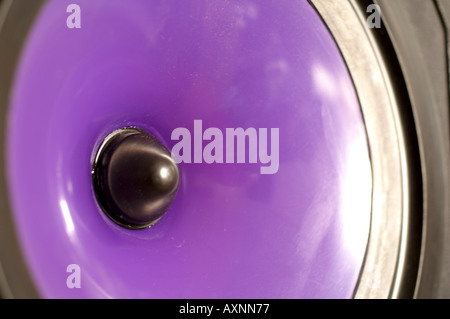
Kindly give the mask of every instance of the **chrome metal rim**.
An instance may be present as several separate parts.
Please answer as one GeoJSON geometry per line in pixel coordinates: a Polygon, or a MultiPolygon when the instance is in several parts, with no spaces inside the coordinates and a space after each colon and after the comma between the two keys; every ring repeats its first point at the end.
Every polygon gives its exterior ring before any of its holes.
{"type": "Polygon", "coordinates": [[[355,298],[399,298],[408,248],[408,239],[410,228],[409,222],[411,211],[410,200],[413,195],[409,186],[410,182],[409,178],[411,168],[407,159],[407,147],[399,103],[394,92],[391,78],[380,47],[371,31],[366,24],[367,18],[357,1],[341,1],[311,0],[335,38],[349,69],[359,98],[366,127],[371,157],[373,180],[373,195],[371,218],[371,228],[367,247],[365,263],[362,270],[359,284],[355,292],[355,298]]]}

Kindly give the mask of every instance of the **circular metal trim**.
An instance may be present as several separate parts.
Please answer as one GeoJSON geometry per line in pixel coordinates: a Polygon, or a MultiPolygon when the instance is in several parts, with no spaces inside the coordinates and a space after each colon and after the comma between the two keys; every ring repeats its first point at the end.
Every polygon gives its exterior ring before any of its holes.
{"type": "Polygon", "coordinates": [[[450,254],[449,235],[450,181],[449,108],[447,38],[448,32],[445,20],[446,7],[443,1],[432,0],[426,1],[393,1],[375,0],[382,10],[387,33],[390,37],[403,72],[415,121],[415,127],[421,160],[419,169],[422,174],[422,191],[423,201],[420,205],[423,217],[421,233],[420,261],[415,280],[414,298],[449,298],[450,274],[449,270],[450,254]]]}
{"type": "Polygon", "coordinates": [[[366,19],[355,1],[341,1],[311,0],[333,35],[344,57],[353,80],[360,102],[368,136],[373,178],[373,196],[371,222],[371,229],[368,242],[365,263],[362,270],[359,284],[355,292],[355,298],[395,298],[399,296],[401,272],[405,263],[408,225],[409,201],[410,194],[408,174],[409,169],[405,147],[405,138],[402,128],[399,106],[392,88],[393,86],[380,50],[373,36],[366,25],[366,19]]]}

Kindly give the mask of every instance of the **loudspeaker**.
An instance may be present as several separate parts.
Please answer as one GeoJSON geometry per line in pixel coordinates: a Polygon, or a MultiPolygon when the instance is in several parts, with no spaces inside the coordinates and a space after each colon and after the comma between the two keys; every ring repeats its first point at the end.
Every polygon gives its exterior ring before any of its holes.
{"type": "Polygon", "coordinates": [[[126,3],[120,0],[49,0],[45,1],[5,0],[0,2],[0,115],[3,126],[0,134],[0,285],[2,298],[242,298],[260,299],[333,298],[448,298],[450,175],[448,49],[447,31],[450,3],[444,0],[340,1],[315,0],[287,1],[134,0],[126,3]]]}

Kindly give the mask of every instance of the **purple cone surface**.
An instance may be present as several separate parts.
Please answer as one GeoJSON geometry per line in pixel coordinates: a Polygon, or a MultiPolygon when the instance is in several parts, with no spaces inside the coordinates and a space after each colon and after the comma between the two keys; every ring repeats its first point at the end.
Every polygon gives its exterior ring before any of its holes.
{"type": "Polygon", "coordinates": [[[235,1],[77,0],[81,13],[81,28],[68,28],[66,10],[71,1],[53,0],[47,2],[38,16],[23,49],[14,84],[8,122],[8,169],[11,200],[18,232],[29,269],[41,295],[48,298],[349,298],[353,295],[362,266],[369,232],[371,203],[371,170],[364,124],[357,96],[345,64],[332,37],[318,14],[308,2],[287,0],[235,1]],[[106,136],[120,127],[136,126],[158,137],[170,150],[178,142],[170,139],[174,129],[184,127],[193,132],[195,120],[202,120],[203,129],[214,127],[224,132],[229,128],[279,128],[279,170],[274,174],[260,174],[261,163],[180,163],[181,183],[177,196],[168,212],[155,226],[142,230],[129,230],[116,225],[100,209],[93,191],[91,171],[96,150],[106,136]],[[81,288],[69,288],[67,283],[72,263],[79,266],[81,288]]]}

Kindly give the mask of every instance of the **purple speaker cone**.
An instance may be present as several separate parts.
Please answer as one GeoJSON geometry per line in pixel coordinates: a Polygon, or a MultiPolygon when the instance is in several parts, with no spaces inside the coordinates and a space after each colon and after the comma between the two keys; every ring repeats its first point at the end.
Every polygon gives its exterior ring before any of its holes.
{"type": "Polygon", "coordinates": [[[371,204],[371,171],[364,125],[356,94],[344,62],[330,34],[318,15],[307,1],[221,1],[77,0],[81,13],[81,28],[68,28],[66,10],[71,1],[54,0],[46,3],[36,21],[24,48],[15,82],[9,116],[8,157],[10,191],[15,220],[29,268],[42,296],[49,298],[103,297],[150,298],[352,298],[363,262],[369,229],[371,204]],[[203,131],[213,126],[225,134],[227,128],[279,128],[279,149],[278,170],[273,174],[261,174],[262,162],[249,163],[248,153],[245,163],[179,163],[181,182],[177,196],[168,212],[151,228],[140,230],[125,229],[111,221],[99,207],[93,189],[91,172],[96,150],[107,135],[119,128],[132,126],[151,132],[171,150],[178,141],[171,138],[175,128],[186,128],[194,136],[194,120],[201,120],[203,131]],[[68,266],[75,264],[80,268],[80,288],[67,287],[68,266]]]}

